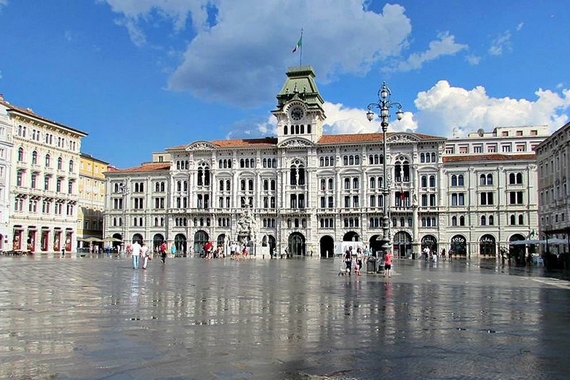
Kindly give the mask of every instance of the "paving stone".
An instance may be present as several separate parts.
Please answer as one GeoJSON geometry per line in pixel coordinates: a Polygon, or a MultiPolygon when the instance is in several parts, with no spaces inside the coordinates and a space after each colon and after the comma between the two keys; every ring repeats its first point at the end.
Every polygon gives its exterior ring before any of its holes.
{"type": "Polygon", "coordinates": [[[462,260],[432,264],[417,260],[395,260],[393,277],[385,278],[378,274],[338,276],[340,261],[311,259],[271,260],[206,260],[195,258],[169,259],[165,265],[153,260],[147,270],[133,270],[128,258],[44,255],[33,257],[0,257],[0,337],[0,378],[47,379],[323,379],[567,379],[570,368],[568,361],[570,334],[567,323],[570,312],[570,286],[565,273],[548,272],[543,268],[497,267],[494,261],[462,260]]]}

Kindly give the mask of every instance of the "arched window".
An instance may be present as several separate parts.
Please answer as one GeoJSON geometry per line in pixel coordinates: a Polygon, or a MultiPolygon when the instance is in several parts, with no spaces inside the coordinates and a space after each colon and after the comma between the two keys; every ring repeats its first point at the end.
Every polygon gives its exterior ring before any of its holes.
{"type": "Polygon", "coordinates": [[[74,164],[73,160],[70,160],[69,163],[69,172],[73,172],[74,168],[74,164]]]}
{"type": "Polygon", "coordinates": [[[464,176],[460,174],[459,176],[458,174],[458,186],[464,186],[464,176]]]}
{"type": "Polygon", "coordinates": [[[427,188],[427,175],[426,177],[425,175],[421,177],[421,187],[425,188],[426,186],[427,188]]]}
{"type": "Polygon", "coordinates": [[[38,154],[37,151],[33,151],[32,154],[32,163],[33,165],[37,165],[38,158],[38,154]]]}
{"type": "Polygon", "coordinates": [[[62,170],[63,161],[61,156],[60,158],[59,156],[57,163],[57,168],[58,170],[62,170]]]}
{"type": "Polygon", "coordinates": [[[457,186],[457,177],[456,175],[452,175],[451,178],[451,186],[457,186]]]}
{"type": "Polygon", "coordinates": [[[435,176],[431,175],[433,176],[430,176],[429,180],[430,184],[430,188],[431,186],[432,188],[436,186],[435,176]]]}
{"type": "Polygon", "coordinates": [[[18,150],[18,162],[23,162],[24,160],[24,150],[21,146],[18,150]]]}

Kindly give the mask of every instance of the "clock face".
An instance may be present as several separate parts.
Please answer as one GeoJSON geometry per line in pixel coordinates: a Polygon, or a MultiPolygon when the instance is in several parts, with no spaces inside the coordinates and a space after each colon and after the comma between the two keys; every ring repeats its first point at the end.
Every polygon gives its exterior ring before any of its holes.
{"type": "Polygon", "coordinates": [[[302,119],[304,115],[304,112],[302,108],[298,107],[295,107],[291,110],[290,114],[292,119],[297,121],[302,119]]]}

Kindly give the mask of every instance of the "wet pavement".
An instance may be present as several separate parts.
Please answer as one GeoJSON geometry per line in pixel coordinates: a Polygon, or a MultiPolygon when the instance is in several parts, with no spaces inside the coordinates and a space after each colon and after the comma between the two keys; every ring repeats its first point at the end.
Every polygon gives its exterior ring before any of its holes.
{"type": "Polygon", "coordinates": [[[498,268],[494,262],[463,261],[441,262],[436,266],[417,260],[397,260],[392,278],[364,273],[360,276],[338,276],[340,261],[311,259],[273,260],[245,260],[182,258],[169,259],[164,266],[155,258],[146,270],[133,270],[128,258],[72,258],[46,255],[39,257],[0,257],[0,378],[31,379],[378,379],[564,379],[570,378],[570,328],[570,287],[567,281],[550,277],[540,268],[498,268]]]}

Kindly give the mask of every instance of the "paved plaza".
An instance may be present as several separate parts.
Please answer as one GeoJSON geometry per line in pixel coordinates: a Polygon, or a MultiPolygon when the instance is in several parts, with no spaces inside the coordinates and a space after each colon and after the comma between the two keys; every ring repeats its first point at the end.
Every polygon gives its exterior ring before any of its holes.
{"type": "Polygon", "coordinates": [[[364,273],[360,276],[338,276],[340,260],[296,259],[285,260],[253,259],[238,261],[226,259],[173,258],[164,265],[156,258],[146,270],[133,270],[129,258],[106,257],[64,257],[46,255],[33,257],[0,257],[0,295],[1,329],[0,378],[24,379],[372,379],[567,379],[570,375],[570,287],[566,281],[550,277],[540,268],[500,268],[492,261],[466,261],[440,262],[436,265],[418,260],[396,260],[393,278],[364,273]]]}

